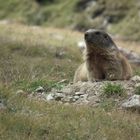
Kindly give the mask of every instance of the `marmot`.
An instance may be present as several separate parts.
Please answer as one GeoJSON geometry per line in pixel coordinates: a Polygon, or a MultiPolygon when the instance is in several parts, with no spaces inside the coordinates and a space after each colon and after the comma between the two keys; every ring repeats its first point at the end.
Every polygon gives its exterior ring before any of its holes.
{"type": "Polygon", "coordinates": [[[131,67],[129,63],[125,57],[119,50],[116,45],[111,38],[107,33],[101,30],[89,29],[89,30],[85,32],[85,41],[86,45],[85,54],[85,62],[79,66],[80,67],[76,70],[74,78],[74,82],[81,81],[89,81],[108,80],[125,80],[129,79],[132,75],[132,71],[131,67]]]}

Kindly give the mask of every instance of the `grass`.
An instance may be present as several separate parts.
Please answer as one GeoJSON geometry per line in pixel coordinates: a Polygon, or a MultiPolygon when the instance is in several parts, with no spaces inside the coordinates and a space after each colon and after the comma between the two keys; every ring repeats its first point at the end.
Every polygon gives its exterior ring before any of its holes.
{"type": "Polygon", "coordinates": [[[21,96],[10,93],[6,98],[6,103],[7,109],[0,113],[0,139],[5,140],[32,139],[30,140],[45,139],[53,140],[55,139],[59,140],[64,139],[74,139],[78,140],[93,139],[101,139],[105,138],[110,140],[113,139],[117,140],[119,139],[128,140],[132,139],[136,140],[140,138],[139,129],[139,114],[135,114],[124,112],[116,111],[108,112],[104,111],[100,108],[94,108],[86,106],[75,106],[67,105],[67,106],[59,104],[53,103],[48,103],[41,101],[28,99],[26,96],[21,96]]]}
{"type": "Polygon", "coordinates": [[[115,97],[124,96],[125,95],[125,91],[123,87],[121,86],[123,85],[117,84],[113,84],[109,83],[105,85],[103,89],[103,95],[105,95],[107,97],[114,97],[117,96],[115,97]]]}
{"type": "Polygon", "coordinates": [[[60,82],[60,83],[56,81],[52,81],[48,80],[48,81],[44,79],[37,79],[39,80],[35,80],[28,82],[30,81],[20,80],[22,81],[17,81],[11,85],[13,86],[11,87],[16,87],[14,88],[18,90],[19,89],[27,92],[30,93],[34,91],[40,86],[44,88],[46,92],[50,92],[52,88],[58,89],[59,90],[63,88],[64,86],[68,84],[68,83],[67,81],[63,83],[60,82]]]}
{"type": "Polygon", "coordinates": [[[72,33],[73,38],[68,38],[67,36],[71,35],[70,31],[67,32],[58,30],[50,29],[38,29],[21,26],[16,25],[6,26],[0,25],[1,32],[0,35],[1,40],[0,51],[1,55],[0,56],[0,62],[1,68],[0,81],[6,83],[16,81],[44,80],[49,81],[58,81],[64,79],[69,79],[72,81],[74,70],[77,66],[78,64],[81,60],[80,56],[80,52],[77,47],[77,43],[80,39],[81,35],[76,32],[72,33]],[[64,53],[61,55],[62,51],[64,53]],[[15,31],[15,26],[16,26],[16,30],[15,31]]]}
{"type": "MultiPolygon", "coordinates": [[[[116,109],[114,103],[110,100],[109,102],[105,102],[97,108],[90,107],[85,105],[81,106],[71,105],[64,105],[53,102],[49,103],[39,100],[28,98],[28,94],[33,91],[39,86],[42,86],[47,93],[53,88],[61,89],[66,84],[73,80],[74,71],[81,62],[81,55],[76,43],[84,37],[80,33],[67,30],[61,30],[53,28],[45,28],[24,26],[16,24],[8,25],[4,25],[0,24],[0,90],[0,103],[4,105],[5,109],[0,108],[0,140],[20,140],[25,139],[36,140],[41,139],[58,140],[81,140],[90,139],[127,140],[136,140],[140,139],[139,130],[140,132],[140,119],[139,114],[130,112],[121,111],[116,109]],[[23,90],[23,93],[17,94],[16,93],[19,89],[23,90]],[[67,82],[59,82],[65,78],[67,82]],[[61,56],[60,52],[64,52],[61,56]]],[[[114,89],[114,85],[110,94],[120,91],[120,87],[114,89]]],[[[110,92],[110,87],[106,90],[110,92]]]]}
{"type": "Polygon", "coordinates": [[[136,95],[140,95],[140,86],[138,86],[137,88],[136,86],[135,93],[136,95]]]}

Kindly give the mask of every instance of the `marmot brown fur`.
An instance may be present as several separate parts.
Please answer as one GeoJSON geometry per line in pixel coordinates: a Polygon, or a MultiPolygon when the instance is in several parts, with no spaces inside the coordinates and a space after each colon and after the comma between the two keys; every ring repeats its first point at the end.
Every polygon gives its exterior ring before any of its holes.
{"type": "Polygon", "coordinates": [[[81,81],[90,81],[107,80],[125,80],[129,79],[132,75],[132,71],[131,67],[129,63],[123,54],[119,51],[117,47],[109,35],[105,32],[100,30],[91,29],[87,31],[86,30],[85,35],[86,48],[85,51],[85,62],[79,66],[80,67],[76,70],[74,78],[74,82],[81,81]]]}

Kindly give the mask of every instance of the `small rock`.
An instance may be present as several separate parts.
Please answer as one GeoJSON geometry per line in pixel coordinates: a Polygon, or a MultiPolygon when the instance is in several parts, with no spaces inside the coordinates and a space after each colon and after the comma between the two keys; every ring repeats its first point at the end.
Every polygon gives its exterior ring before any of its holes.
{"type": "Polygon", "coordinates": [[[75,89],[71,87],[66,87],[68,86],[64,87],[61,91],[63,91],[61,92],[68,95],[71,94],[75,93],[75,89]]]}
{"type": "Polygon", "coordinates": [[[55,93],[54,97],[55,99],[55,100],[59,101],[66,96],[63,95],[65,94],[59,93],[55,93]]]}
{"type": "Polygon", "coordinates": [[[79,96],[82,98],[87,99],[88,95],[89,94],[84,94],[79,96]]]}
{"type": "Polygon", "coordinates": [[[74,99],[78,100],[80,97],[75,95],[74,98],[74,99]]]}
{"type": "Polygon", "coordinates": [[[3,110],[7,109],[6,108],[6,106],[2,103],[0,103],[0,111],[3,110]]]}
{"type": "Polygon", "coordinates": [[[136,109],[140,110],[140,95],[134,95],[132,96],[126,101],[122,104],[122,107],[128,109],[136,109]]]}
{"type": "Polygon", "coordinates": [[[78,99],[73,98],[72,101],[74,102],[78,99]]]}
{"type": "Polygon", "coordinates": [[[137,83],[135,86],[136,88],[139,87],[140,87],[140,83],[137,83]]]}
{"type": "Polygon", "coordinates": [[[63,97],[61,101],[66,102],[64,103],[69,102],[69,103],[73,102],[73,97],[69,96],[66,96],[64,99],[63,97]]]}
{"type": "Polygon", "coordinates": [[[134,76],[130,79],[135,82],[140,82],[140,76],[136,75],[137,76],[134,76]]]}
{"type": "Polygon", "coordinates": [[[82,92],[74,92],[76,93],[74,94],[79,96],[85,94],[82,92]]]}
{"type": "Polygon", "coordinates": [[[48,94],[46,98],[47,102],[48,101],[54,100],[53,94],[48,94]]]}
{"type": "Polygon", "coordinates": [[[44,88],[40,86],[35,90],[35,92],[40,93],[44,92],[44,88]]]}

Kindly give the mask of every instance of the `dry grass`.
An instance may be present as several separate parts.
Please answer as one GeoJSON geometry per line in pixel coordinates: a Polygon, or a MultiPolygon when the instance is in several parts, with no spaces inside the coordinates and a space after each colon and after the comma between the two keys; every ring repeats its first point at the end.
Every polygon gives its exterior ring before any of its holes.
{"type": "Polygon", "coordinates": [[[47,103],[42,101],[30,100],[23,95],[19,96],[15,96],[14,93],[12,97],[10,94],[9,99],[7,102],[7,110],[1,112],[0,119],[0,140],[11,140],[28,139],[32,140],[45,139],[53,140],[72,139],[80,140],[91,139],[104,139],[113,140],[111,139],[118,140],[138,140],[140,137],[140,126],[139,122],[140,122],[139,114],[135,113],[131,113],[117,110],[107,112],[100,108],[94,108],[86,106],[82,106],[62,105],[54,103],[47,103]]]}
{"type": "MultiPolygon", "coordinates": [[[[80,54],[80,52],[76,46],[77,46],[77,42],[79,39],[81,35],[79,33],[56,29],[50,29],[52,28],[47,29],[38,27],[30,27],[19,25],[0,25],[0,39],[1,45],[0,43],[1,57],[1,71],[0,78],[3,83],[3,79],[8,79],[11,77],[15,77],[14,79],[12,78],[11,80],[25,80],[44,79],[55,80],[57,81],[62,79],[66,79],[69,77],[72,81],[74,70],[77,66],[81,59],[80,54]]],[[[6,82],[9,81],[9,80],[6,80],[6,82]]]]}
{"type": "Polygon", "coordinates": [[[40,28],[38,27],[30,27],[19,25],[0,25],[0,96],[0,100],[7,109],[0,110],[0,140],[20,140],[25,139],[36,140],[40,139],[43,140],[86,140],[84,139],[93,140],[93,139],[98,140],[104,139],[111,140],[136,140],[140,139],[140,119],[139,114],[130,112],[119,111],[114,108],[108,109],[105,111],[104,107],[93,108],[88,106],[79,106],[65,105],[53,103],[47,103],[43,101],[35,100],[27,98],[27,95],[40,85],[47,89],[51,88],[58,81],[64,79],[68,79],[68,82],[72,81],[73,76],[75,69],[81,60],[80,52],[76,46],[78,41],[82,39],[82,35],[77,32],[73,32],[65,30],[40,28]],[[26,92],[22,94],[16,94],[17,89],[22,89],[26,92]],[[60,56],[60,52],[64,52],[64,54],[60,56]]]}

